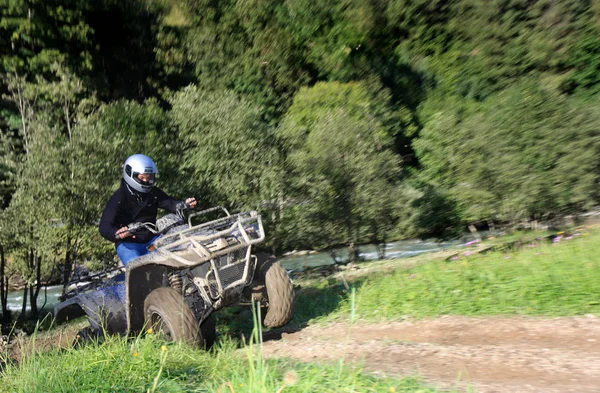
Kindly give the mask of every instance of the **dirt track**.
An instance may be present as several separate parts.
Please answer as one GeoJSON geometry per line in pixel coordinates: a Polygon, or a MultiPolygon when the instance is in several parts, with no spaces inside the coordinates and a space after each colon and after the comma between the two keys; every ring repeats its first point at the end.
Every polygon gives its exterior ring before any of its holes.
{"type": "Polygon", "coordinates": [[[289,357],[309,362],[337,361],[343,357],[346,361],[362,364],[364,370],[380,375],[395,376],[418,375],[433,384],[445,388],[451,387],[472,388],[479,392],[583,392],[600,392],[600,318],[593,316],[562,318],[481,318],[447,317],[419,321],[371,324],[357,323],[351,326],[347,323],[334,323],[327,326],[311,326],[296,332],[275,334],[265,337],[264,352],[269,357],[289,357]]]}

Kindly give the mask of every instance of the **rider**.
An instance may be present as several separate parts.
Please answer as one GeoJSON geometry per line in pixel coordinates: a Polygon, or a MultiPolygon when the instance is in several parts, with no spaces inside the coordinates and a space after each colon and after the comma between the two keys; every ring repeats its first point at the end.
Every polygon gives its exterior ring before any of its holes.
{"type": "MultiPolygon", "coordinates": [[[[101,235],[108,240],[115,243],[117,254],[125,266],[134,258],[149,253],[147,247],[152,244],[156,237],[152,232],[142,229],[133,234],[129,231],[128,224],[145,222],[156,223],[157,209],[161,208],[175,214],[178,205],[181,201],[176,200],[155,186],[158,170],[151,158],[141,154],[136,154],[129,157],[123,165],[123,177],[120,188],[115,192],[108,202],[103,212],[99,228],[101,235]]],[[[190,208],[194,208],[198,202],[191,196],[184,201],[190,208]]]]}

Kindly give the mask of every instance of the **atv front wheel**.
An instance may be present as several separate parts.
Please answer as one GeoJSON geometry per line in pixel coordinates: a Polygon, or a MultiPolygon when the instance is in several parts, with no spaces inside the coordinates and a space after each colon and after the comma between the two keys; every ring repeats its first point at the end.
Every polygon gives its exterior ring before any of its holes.
{"type": "Polygon", "coordinates": [[[287,272],[274,257],[263,254],[258,256],[258,261],[256,281],[257,285],[265,285],[268,299],[268,304],[267,311],[264,317],[263,323],[266,327],[273,328],[280,327],[288,323],[292,318],[294,313],[295,297],[295,293],[293,285],[287,272]]]}
{"type": "Polygon", "coordinates": [[[173,341],[184,341],[198,346],[205,349],[209,349],[214,343],[216,335],[214,317],[210,316],[199,326],[198,322],[193,312],[187,304],[179,291],[169,287],[164,287],[153,290],[146,298],[144,304],[144,314],[146,326],[151,328],[159,334],[163,334],[169,339],[173,341]]]}

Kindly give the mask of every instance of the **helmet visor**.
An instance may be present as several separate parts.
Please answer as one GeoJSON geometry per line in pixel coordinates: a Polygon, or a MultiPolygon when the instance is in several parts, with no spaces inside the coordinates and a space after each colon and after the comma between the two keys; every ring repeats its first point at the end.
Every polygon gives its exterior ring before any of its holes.
{"type": "Polygon", "coordinates": [[[133,176],[132,176],[135,180],[137,182],[143,186],[154,186],[156,179],[156,177],[154,173],[141,173],[133,172],[133,176]]]}

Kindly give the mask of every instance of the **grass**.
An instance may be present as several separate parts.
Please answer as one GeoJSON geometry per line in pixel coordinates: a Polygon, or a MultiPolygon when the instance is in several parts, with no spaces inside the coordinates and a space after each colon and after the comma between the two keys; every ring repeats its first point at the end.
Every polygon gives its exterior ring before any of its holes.
{"type": "MultiPolygon", "coordinates": [[[[406,317],[433,317],[443,315],[464,315],[468,316],[505,315],[565,316],[569,315],[600,314],[600,232],[594,231],[556,243],[531,243],[515,251],[467,256],[468,250],[463,251],[458,259],[451,261],[432,261],[410,268],[401,268],[383,273],[377,273],[350,281],[350,285],[356,288],[356,317],[365,320],[395,320],[406,317]]],[[[298,300],[298,311],[294,321],[300,324],[348,317],[351,311],[349,294],[342,284],[331,278],[301,283],[303,288],[298,300]]]]}
{"type": "Polygon", "coordinates": [[[533,241],[539,238],[545,237],[553,234],[553,232],[544,230],[532,230],[528,231],[515,231],[498,237],[494,236],[489,238],[485,240],[485,243],[489,245],[495,245],[516,242],[520,243],[529,241],[533,241]]]}
{"type": "MultiPolygon", "coordinates": [[[[491,253],[487,255],[467,255],[464,249],[459,258],[452,261],[436,260],[431,256],[419,256],[430,260],[426,263],[408,264],[397,262],[398,268],[392,269],[393,264],[381,264],[382,271],[365,276],[347,276],[351,292],[334,277],[299,281],[302,287],[298,295],[296,315],[291,323],[299,325],[337,319],[392,320],[407,317],[431,317],[448,314],[477,316],[486,315],[535,315],[546,316],[600,314],[600,231],[591,231],[571,239],[552,244],[533,243],[515,251],[491,253]]],[[[259,345],[240,346],[240,342],[224,336],[215,350],[209,353],[181,344],[166,343],[152,335],[136,338],[110,337],[101,345],[92,344],[79,350],[55,349],[42,353],[25,348],[20,352],[28,354],[17,364],[8,364],[0,375],[0,393],[73,392],[225,392],[434,392],[432,388],[413,378],[400,379],[378,378],[363,373],[361,369],[349,367],[340,362],[336,365],[318,365],[285,360],[264,360],[259,345]]],[[[229,334],[252,330],[252,312],[239,309],[239,320],[236,325],[234,312],[220,313],[220,332],[225,324],[230,324],[229,334]]],[[[256,328],[252,339],[259,342],[256,328]]],[[[28,345],[35,346],[35,335],[28,345]]]]}
{"type": "MultiPolygon", "coordinates": [[[[0,375],[0,393],[109,392],[144,392],[149,393],[210,392],[233,393],[256,392],[274,393],[289,392],[437,392],[414,378],[397,379],[389,378],[378,378],[364,374],[361,369],[344,366],[342,361],[336,365],[325,365],[309,364],[284,360],[265,360],[262,355],[259,334],[255,329],[252,342],[240,350],[236,341],[225,338],[216,349],[210,352],[201,351],[181,343],[166,343],[155,335],[149,334],[132,339],[116,336],[110,337],[101,345],[93,343],[77,350],[71,348],[57,349],[43,353],[25,349],[28,354],[17,364],[9,364],[0,375]]],[[[33,346],[36,336],[29,344],[33,346]]]]}

